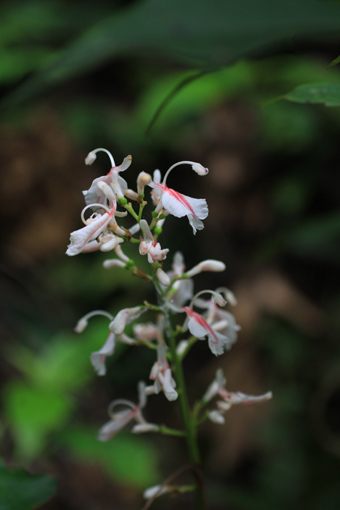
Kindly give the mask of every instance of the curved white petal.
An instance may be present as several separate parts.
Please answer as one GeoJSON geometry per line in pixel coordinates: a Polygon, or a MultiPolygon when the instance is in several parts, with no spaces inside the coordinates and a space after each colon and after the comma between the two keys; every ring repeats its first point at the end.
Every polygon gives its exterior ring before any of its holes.
{"type": "Polygon", "coordinates": [[[169,401],[172,401],[177,399],[178,398],[178,394],[174,387],[170,369],[167,369],[164,374],[163,385],[163,390],[166,397],[169,401]]]}
{"type": "Polygon", "coordinates": [[[106,369],[105,362],[107,356],[111,356],[114,352],[115,346],[115,335],[112,333],[110,333],[104,345],[100,351],[94,352],[91,354],[90,359],[93,366],[99,376],[104,376],[106,373],[106,369]]]}
{"type": "Polygon", "coordinates": [[[221,334],[216,331],[213,331],[213,333],[209,333],[208,337],[208,341],[209,347],[213,354],[217,356],[221,355],[225,351],[223,350],[228,349],[232,346],[229,342],[227,337],[221,334]]]}
{"type": "Polygon", "coordinates": [[[196,321],[193,317],[190,317],[188,324],[188,327],[191,334],[200,339],[203,339],[208,333],[207,329],[196,321]]]}
{"type": "Polygon", "coordinates": [[[99,216],[88,225],[87,225],[81,229],[75,231],[70,234],[70,243],[67,249],[66,254],[70,256],[74,256],[82,252],[87,243],[93,240],[105,229],[111,218],[108,213],[103,213],[105,214],[99,216]]]}

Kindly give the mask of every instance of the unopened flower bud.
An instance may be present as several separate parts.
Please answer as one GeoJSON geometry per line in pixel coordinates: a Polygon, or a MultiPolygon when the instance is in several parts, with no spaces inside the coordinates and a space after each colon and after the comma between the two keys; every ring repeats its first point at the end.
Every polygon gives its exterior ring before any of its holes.
{"type": "Polygon", "coordinates": [[[207,175],[209,172],[208,168],[202,167],[204,166],[199,163],[196,162],[192,164],[192,168],[198,175],[203,176],[207,175]]]}
{"type": "Polygon", "coordinates": [[[235,306],[237,305],[237,301],[235,296],[233,292],[229,289],[225,287],[220,287],[215,291],[224,295],[227,301],[230,305],[235,306]]]}
{"type": "Polygon", "coordinates": [[[85,159],[85,164],[88,165],[92,165],[94,161],[95,161],[97,157],[95,152],[93,151],[90,151],[85,159]]]}
{"type": "Polygon", "coordinates": [[[149,243],[148,243],[145,241],[141,241],[139,245],[139,253],[142,255],[144,255],[148,253],[149,249],[149,243]]]}
{"type": "Polygon", "coordinates": [[[160,268],[158,268],[156,272],[156,275],[159,281],[162,285],[166,287],[170,285],[171,281],[169,276],[160,268]]]}
{"type": "Polygon", "coordinates": [[[152,179],[151,175],[145,172],[141,172],[138,176],[137,181],[137,185],[138,195],[140,195],[144,194],[144,190],[145,186],[149,184],[152,180],[152,179]]]}
{"type": "Polygon", "coordinates": [[[129,199],[135,201],[137,201],[139,197],[138,193],[130,189],[126,189],[128,190],[125,190],[125,196],[129,199]]]}
{"type": "Polygon", "coordinates": [[[224,263],[220,261],[211,259],[210,259],[203,261],[194,267],[186,273],[188,279],[204,271],[219,272],[223,271],[227,268],[226,267],[224,263]]]}
{"type": "Polygon", "coordinates": [[[116,259],[108,259],[103,262],[103,267],[107,269],[113,268],[116,267],[124,268],[125,267],[125,263],[123,261],[116,259]]]}
{"type": "Polygon", "coordinates": [[[110,199],[114,201],[115,201],[115,197],[113,191],[111,187],[103,181],[99,181],[97,184],[97,188],[104,193],[105,196],[110,199]]]}
{"type": "Polygon", "coordinates": [[[130,260],[128,256],[126,256],[119,245],[114,250],[116,254],[120,259],[126,263],[130,260]]]}
{"type": "Polygon", "coordinates": [[[75,332],[79,333],[83,332],[88,325],[88,321],[86,319],[82,318],[81,318],[76,325],[74,329],[75,332]]]}
{"type": "Polygon", "coordinates": [[[132,433],[138,434],[143,433],[152,432],[156,432],[159,430],[159,426],[156,425],[151,423],[145,423],[141,424],[136,424],[132,429],[132,433]]]}
{"type": "Polygon", "coordinates": [[[110,251],[114,249],[120,244],[124,242],[125,241],[121,238],[117,237],[112,237],[111,239],[101,245],[100,251],[105,252],[106,252],[110,251]]]}
{"type": "Polygon", "coordinates": [[[132,226],[129,230],[131,234],[132,235],[133,235],[140,231],[140,226],[137,222],[136,224],[132,226]]]}
{"type": "Polygon", "coordinates": [[[159,497],[161,495],[169,492],[169,490],[166,486],[156,485],[145,490],[143,494],[143,497],[146,499],[150,499],[155,497],[159,497]]]}
{"type": "Polygon", "coordinates": [[[219,424],[223,424],[225,423],[225,419],[221,411],[215,410],[208,412],[208,418],[214,423],[219,424]]]}

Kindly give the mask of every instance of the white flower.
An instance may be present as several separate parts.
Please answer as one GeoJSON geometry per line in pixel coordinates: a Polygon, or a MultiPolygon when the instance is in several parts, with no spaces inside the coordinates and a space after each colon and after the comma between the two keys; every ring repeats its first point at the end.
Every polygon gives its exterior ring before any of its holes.
{"type": "Polygon", "coordinates": [[[272,398],[272,392],[268,392],[262,395],[256,396],[247,395],[241,392],[230,392],[225,388],[226,380],[221,369],[216,371],[216,377],[209,387],[202,399],[204,403],[207,403],[218,394],[223,400],[217,403],[218,410],[209,411],[207,414],[208,418],[215,423],[219,424],[223,424],[225,420],[224,419],[223,414],[230,409],[233,405],[240,404],[249,404],[265,402],[272,398]]]}
{"type": "Polygon", "coordinates": [[[201,308],[206,308],[207,311],[204,316],[207,322],[213,329],[228,338],[229,348],[236,342],[238,333],[240,326],[236,324],[235,318],[232,314],[227,311],[220,308],[213,300],[207,301],[197,299],[195,301],[195,305],[201,308]]]}
{"type": "Polygon", "coordinates": [[[256,396],[248,395],[241,392],[229,392],[224,388],[220,388],[219,394],[223,399],[223,401],[218,402],[218,408],[225,411],[231,409],[232,405],[239,404],[251,404],[256,403],[265,402],[272,398],[272,392],[268,392],[262,395],[256,396]]]}
{"type": "Polygon", "coordinates": [[[193,233],[196,234],[197,230],[201,230],[205,227],[202,221],[208,216],[208,207],[205,199],[198,199],[187,196],[167,187],[167,186],[155,183],[151,183],[151,187],[157,187],[162,191],[161,202],[163,207],[172,215],[179,218],[186,216],[188,217],[189,222],[193,229],[193,233]]]}
{"type": "Polygon", "coordinates": [[[106,200],[107,198],[98,184],[103,182],[104,183],[112,188],[118,198],[124,197],[124,192],[127,188],[127,184],[125,180],[119,176],[119,173],[125,171],[131,164],[133,158],[129,155],[124,159],[121,165],[116,166],[112,155],[105,149],[97,149],[90,152],[85,160],[86,164],[92,164],[96,157],[96,152],[103,151],[107,153],[110,159],[111,165],[111,169],[106,176],[102,176],[95,179],[88,190],[82,191],[87,205],[96,203],[99,204],[106,204],[106,200]]]}
{"type": "Polygon", "coordinates": [[[107,211],[103,214],[94,213],[86,222],[86,226],[81,229],[75,231],[70,234],[70,243],[67,249],[66,254],[70,256],[75,256],[82,252],[91,241],[93,241],[105,230],[114,214],[115,207],[113,206],[109,211],[104,205],[103,207],[107,211]]]}
{"type": "Polygon", "coordinates": [[[189,328],[190,333],[199,339],[203,339],[208,335],[208,343],[211,351],[217,356],[223,354],[225,349],[230,349],[232,343],[226,335],[219,333],[214,324],[212,327],[204,317],[193,310],[194,303],[201,300],[196,299],[203,293],[208,293],[212,295],[214,301],[220,306],[225,306],[226,302],[221,294],[220,294],[215,291],[207,290],[203,290],[196,294],[191,301],[189,307],[184,307],[181,309],[187,313],[187,318],[183,325],[182,330],[185,331],[189,328]]]}
{"type": "Polygon", "coordinates": [[[115,335],[120,335],[124,332],[126,325],[132,323],[136,319],[140,317],[140,315],[146,311],[145,309],[141,309],[139,306],[132,308],[127,308],[120,311],[116,316],[114,320],[110,323],[109,328],[115,335]]]}
{"type": "Polygon", "coordinates": [[[141,242],[139,246],[139,251],[141,255],[148,254],[148,261],[150,264],[154,262],[161,261],[165,259],[169,249],[161,249],[161,245],[155,240],[151,232],[148,223],[144,220],[140,220],[140,226],[142,230],[144,238],[141,238],[141,242]]]}
{"type": "Polygon", "coordinates": [[[171,371],[168,363],[166,357],[166,353],[164,344],[158,344],[157,349],[157,362],[153,366],[150,375],[150,379],[155,380],[153,387],[153,392],[157,394],[162,390],[169,401],[177,400],[178,394],[175,389],[176,383],[172,377],[171,371]]]}
{"type": "Polygon", "coordinates": [[[149,184],[153,189],[153,200],[154,204],[157,204],[156,211],[158,212],[163,208],[169,213],[176,217],[180,218],[186,216],[188,217],[189,222],[193,229],[193,233],[196,234],[197,230],[202,230],[204,226],[202,221],[208,216],[208,209],[206,199],[196,199],[182,194],[166,186],[166,180],[171,171],[176,167],[183,164],[189,164],[196,173],[202,176],[208,174],[208,169],[203,167],[201,164],[190,161],[181,161],[171,166],[167,171],[164,177],[162,184],[160,182],[161,178],[160,173],[158,170],[154,173],[154,181],[149,184]]]}
{"type": "Polygon", "coordinates": [[[146,405],[145,383],[141,381],[138,385],[139,401],[137,405],[128,400],[122,399],[117,399],[110,404],[108,412],[111,420],[104,425],[99,431],[98,438],[101,441],[107,441],[111,438],[131,421],[134,420],[140,424],[145,424],[147,423],[144,418],[141,411],[146,405]],[[126,408],[119,411],[114,411],[117,406],[122,406],[126,408]]]}

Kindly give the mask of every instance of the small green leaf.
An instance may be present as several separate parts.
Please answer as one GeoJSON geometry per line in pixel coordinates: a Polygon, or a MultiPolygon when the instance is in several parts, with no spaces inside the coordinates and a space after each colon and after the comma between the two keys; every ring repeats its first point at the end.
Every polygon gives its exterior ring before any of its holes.
{"type": "Polygon", "coordinates": [[[47,501],[56,493],[56,481],[51,477],[44,475],[31,475],[23,470],[19,469],[8,469],[0,458],[0,492],[1,496],[0,503],[0,510],[30,510],[47,501]]]}
{"type": "Polygon", "coordinates": [[[291,101],[301,103],[322,103],[328,106],[337,107],[335,106],[340,106],[340,82],[330,82],[328,83],[322,83],[302,85],[296,88],[292,91],[285,95],[284,98],[291,101]]]}

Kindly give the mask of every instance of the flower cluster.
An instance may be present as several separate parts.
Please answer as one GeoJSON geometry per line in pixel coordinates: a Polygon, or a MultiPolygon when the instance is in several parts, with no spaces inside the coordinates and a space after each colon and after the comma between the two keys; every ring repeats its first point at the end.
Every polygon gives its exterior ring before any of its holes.
{"type": "MultiPolygon", "coordinates": [[[[223,262],[211,259],[203,261],[186,271],[183,256],[180,252],[174,254],[171,270],[166,272],[162,266],[169,253],[169,248],[163,248],[158,240],[168,216],[187,217],[194,233],[204,228],[203,220],[209,215],[206,200],[189,197],[167,186],[168,175],[180,165],[190,165],[193,171],[200,176],[206,176],[209,170],[197,162],[182,161],[171,166],[162,178],[160,171],[156,170],[152,175],[142,171],[138,176],[135,190],[131,189],[121,175],[131,166],[132,157],[128,155],[118,167],[112,156],[106,149],[96,149],[88,154],[84,162],[90,166],[96,159],[98,151],[103,151],[108,155],[111,167],[107,175],[95,179],[88,190],[83,191],[85,206],[80,215],[85,227],[71,233],[69,245],[65,254],[72,256],[97,250],[104,252],[114,251],[115,257],[104,261],[104,269],[127,268],[134,275],[154,284],[157,296],[157,304],[143,303],[134,307],[122,309],[115,314],[102,310],[92,311],[78,321],[75,331],[81,333],[86,327],[90,318],[101,315],[108,319],[107,337],[102,347],[90,355],[91,362],[98,375],[105,376],[107,356],[113,356],[117,342],[133,345],[144,346],[154,351],[156,359],[150,369],[150,384],[141,381],[138,386],[139,399],[137,404],[125,399],[114,400],[109,407],[110,421],[99,430],[99,440],[107,441],[129,423],[134,422],[132,433],[154,432],[188,437],[188,444],[196,440],[194,430],[207,419],[220,424],[224,423],[224,415],[233,405],[267,401],[271,396],[270,392],[255,398],[239,392],[231,393],[226,390],[223,373],[218,371],[216,377],[201,400],[195,404],[192,411],[188,409],[183,413],[184,430],[170,429],[166,426],[147,422],[143,415],[148,396],[162,392],[168,401],[172,402],[180,398],[182,411],[187,405],[182,367],[183,360],[197,341],[207,339],[209,350],[218,357],[231,348],[236,341],[239,329],[233,315],[225,309],[227,304],[233,306],[237,305],[235,297],[229,289],[221,287],[215,290],[204,290],[194,294],[194,277],[204,271],[219,272],[226,270],[223,262]],[[147,257],[150,270],[147,275],[123,251],[124,242],[138,244],[139,255],[147,257]],[[154,207],[150,224],[142,216],[146,205],[145,192],[147,186],[151,188],[151,202],[154,207]],[[137,322],[146,311],[155,313],[155,321],[137,322]],[[222,399],[217,402],[217,409],[206,409],[210,402],[217,394],[222,399]],[[130,214],[135,222],[132,227],[126,228],[122,219],[130,214]],[[181,314],[185,315],[178,323],[174,318],[181,314]],[[202,295],[209,295],[203,300],[202,295]]],[[[166,492],[162,488],[152,495],[166,492]]]]}

